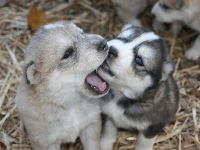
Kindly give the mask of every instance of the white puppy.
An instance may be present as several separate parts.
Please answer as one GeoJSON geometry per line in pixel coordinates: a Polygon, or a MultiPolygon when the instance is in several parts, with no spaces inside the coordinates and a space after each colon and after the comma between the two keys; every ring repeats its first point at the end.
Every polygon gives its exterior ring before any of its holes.
{"type": "Polygon", "coordinates": [[[94,70],[102,64],[106,57],[108,52],[107,44],[105,39],[98,35],[85,33],[79,28],[72,23],[65,21],[60,21],[43,26],[35,33],[30,42],[25,53],[24,70],[24,75],[21,83],[17,91],[16,100],[20,115],[25,127],[32,146],[34,150],[56,150],[60,149],[60,144],[66,142],[75,142],[75,141],[79,135],[85,150],[100,150],[100,142],[101,124],[100,109],[98,101],[96,98],[105,95],[108,90],[107,83],[103,81],[95,74],[94,70]]]}
{"type": "MultiPolygon", "coordinates": [[[[193,29],[198,30],[196,31],[200,32],[200,1],[198,0],[158,0],[158,1],[154,6],[152,9],[152,12],[155,16],[157,20],[161,22],[172,23],[176,21],[182,22],[193,29]]],[[[200,34],[195,41],[193,46],[186,52],[185,56],[189,59],[193,60],[197,60],[200,56],[200,34]]]]}

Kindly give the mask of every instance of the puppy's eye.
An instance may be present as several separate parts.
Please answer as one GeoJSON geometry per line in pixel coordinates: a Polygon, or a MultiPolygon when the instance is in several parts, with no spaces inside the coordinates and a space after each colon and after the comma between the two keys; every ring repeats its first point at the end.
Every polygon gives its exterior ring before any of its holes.
{"type": "Polygon", "coordinates": [[[139,66],[143,66],[144,65],[141,57],[137,56],[135,57],[135,61],[139,66]]]}
{"type": "Polygon", "coordinates": [[[66,59],[70,57],[73,53],[74,52],[73,48],[69,48],[65,53],[62,59],[66,59]]]}
{"type": "Polygon", "coordinates": [[[165,4],[161,4],[160,2],[160,5],[163,9],[168,10],[171,8],[165,4]]]}

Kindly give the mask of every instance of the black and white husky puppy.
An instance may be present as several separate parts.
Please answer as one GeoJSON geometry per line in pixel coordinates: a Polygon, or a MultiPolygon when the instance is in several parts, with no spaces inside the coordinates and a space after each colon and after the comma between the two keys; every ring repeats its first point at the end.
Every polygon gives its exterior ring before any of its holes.
{"type": "Polygon", "coordinates": [[[117,129],[118,127],[130,130],[135,129],[139,131],[138,139],[134,149],[139,150],[152,150],[157,134],[161,131],[163,127],[173,119],[178,108],[179,94],[177,85],[172,75],[174,71],[174,66],[169,57],[169,54],[162,39],[152,31],[149,31],[143,28],[127,25],[116,38],[108,42],[109,48],[109,53],[106,60],[98,70],[99,75],[110,84],[111,89],[109,94],[101,100],[102,112],[107,115],[101,140],[101,146],[102,150],[111,150],[116,138],[117,129]]]}

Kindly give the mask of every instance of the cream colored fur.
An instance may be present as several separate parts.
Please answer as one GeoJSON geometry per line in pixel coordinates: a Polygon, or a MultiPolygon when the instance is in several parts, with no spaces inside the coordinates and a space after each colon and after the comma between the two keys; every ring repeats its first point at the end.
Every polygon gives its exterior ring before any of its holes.
{"type": "Polygon", "coordinates": [[[99,44],[103,39],[101,36],[92,34],[86,34],[72,23],[65,21],[53,23],[44,26],[37,31],[32,38],[25,52],[24,69],[24,76],[17,90],[16,101],[21,118],[25,126],[31,144],[34,150],[56,150],[60,149],[60,143],[75,142],[79,136],[85,150],[100,150],[100,139],[101,127],[100,110],[98,101],[96,98],[104,95],[96,95],[89,90],[88,89],[85,84],[85,79],[87,75],[101,65],[107,55],[107,50],[97,50],[99,44]],[[68,56],[70,57],[63,58],[63,55],[72,49],[73,53],[68,56]]]}

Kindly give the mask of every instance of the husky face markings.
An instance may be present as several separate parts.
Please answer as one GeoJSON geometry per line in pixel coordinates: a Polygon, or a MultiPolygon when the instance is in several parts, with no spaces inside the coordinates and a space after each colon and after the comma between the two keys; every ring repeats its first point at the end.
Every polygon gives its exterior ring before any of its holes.
{"type": "Polygon", "coordinates": [[[116,128],[118,127],[130,130],[136,128],[139,132],[138,140],[135,149],[138,150],[153,150],[153,145],[157,135],[162,129],[174,116],[177,110],[179,95],[177,86],[172,76],[174,69],[173,64],[169,58],[169,54],[162,39],[154,33],[143,28],[133,27],[128,24],[116,38],[108,42],[109,48],[108,57],[98,70],[99,75],[110,84],[111,89],[108,95],[101,99],[102,112],[108,117],[105,124],[101,141],[101,148],[104,150],[111,150],[116,137],[116,128]]]}
{"type": "MultiPolygon", "coordinates": [[[[143,33],[143,31],[139,32],[135,29],[130,28],[130,30],[126,30],[120,34],[117,38],[108,42],[110,49],[113,47],[116,49],[116,53],[119,55],[115,58],[107,59],[104,66],[108,65],[110,69],[110,71],[115,75],[113,76],[109,76],[109,74],[102,73],[101,76],[107,80],[111,80],[111,85],[113,82],[119,86],[116,88],[120,88],[128,98],[136,98],[142,94],[144,90],[152,85],[153,80],[150,74],[151,73],[151,66],[156,63],[155,59],[159,59],[160,58],[156,58],[159,53],[157,54],[153,46],[158,43],[159,37],[152,32],[143,33]],[[138,61],[141,60],[143,64],[144,65],[139,65],[137,61],[138,61]],[[147,43],[154,41],[156,41],[154,45],[147,43]],[[138,37],[134,36],[134,38],[133,35],[137,35],[138,37]],[[126,36],[129,35],[131,36],[126,36]],[[131,42],[126,42],[129,41],[131,42]]],[[[112,54],[110,51],[109,54],[108,58],[110,58],[112,54]]],[[[100,72],[104,70],[99,70],[100,72]]],[[[105,68],[107,67],[103,67],[101,68],[105,68]]]]}

